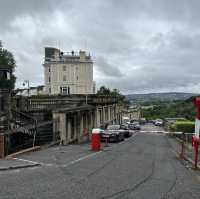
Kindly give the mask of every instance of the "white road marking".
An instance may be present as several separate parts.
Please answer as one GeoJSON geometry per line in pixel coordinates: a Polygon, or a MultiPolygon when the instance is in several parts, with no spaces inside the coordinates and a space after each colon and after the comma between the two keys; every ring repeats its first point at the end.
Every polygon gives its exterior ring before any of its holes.
{"type": "Polygon", "coordinates": [[[81,161],[89,158],[101,153],[103,151],[98,151],[100,152],[96,152],[82,157],[78,159],[72,161],[67,164],[61,166],[63,167],[67,167],[81,161]]]}
{"type": "Polygon", "coordinates": [[[24,159],[16,158],[12,158],[15,160],[26,162],[34,164],[44,164],[42,163],[41,163],[34,161],[24,159]]]}
{"type": "MultiPolygon", "coordinates": [[[[81,157],[66,164],[60,166],[62,167],[67,167],[83,160],[87,159],[96,155],[102,152],[103,151],[98,151],[100,152],[97,152],[81,157]]],[[[51,166],[60,167],[57,165],[46,163],[38,162],[25,159],[17,158],[12,158],[15,160],[26,162],[33,164],[39,164],[43,166],[51,166]]]]}
{"type": "Polygon", "coordinates": [[[147,130],[143,131],[145,130],[139,132],[144,133],[154,133],[167,134],[167,132],[165,131],[157,131],[147,130]]]}

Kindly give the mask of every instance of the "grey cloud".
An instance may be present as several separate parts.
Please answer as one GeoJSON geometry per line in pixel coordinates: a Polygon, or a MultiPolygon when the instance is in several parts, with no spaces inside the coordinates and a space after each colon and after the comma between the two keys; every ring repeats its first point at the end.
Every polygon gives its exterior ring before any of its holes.
{"type": "Polygon", "coordinates": [[[85,49],[90,51],[95,61],[95,76],[98,86],[105,84],[108,86],[120,88],[124,92],[130,92],[157,91],[181,89],[197,89],[197,85],[200,78],[200,69],[199,65],[200,49],[200,19],[200,1],[194,0],[122,0],[102,0],[88,1],[84,2],[80,0],[59,0],[61,1],[47,0],[42,1],[36,0],[20,0],[16,1],[6,0],[8,1],[0,0],[0,39],[2,39],[5,46],[14,53],[17,60],[18,67],[16,71],[18,78],[18,86],[24,78],[29,78],[33,84],[39,84],[43,83],[43,73],[42,63],[44,54],[44,46],[51,46],[59,47],[64,50],[76,50],[85,49]]]}
{"type": "Polygon", "coordinates": [[[108,63],[104,57],[97,57],[96,61],[96,65],[98,68],[99,72],[100,72],[104,75],[110,77],[122,77],[123,75],[120,70],[117,66],[114,66],[108,63]]]}
{"type": "Polygon", "coordinates": [[[43,1],[37,0],[29,0],[31,1],[23,0],[19,0],[15,1],[11,0],[0,0],[0,25],[1,23],[0,29],[3,28],[9,24],[15,17],[26,14],[35,14],[35,12],[39,13],[40,12],[49,12],[52,10],[53,6],[53,0],[41,0],[43,1]]]}

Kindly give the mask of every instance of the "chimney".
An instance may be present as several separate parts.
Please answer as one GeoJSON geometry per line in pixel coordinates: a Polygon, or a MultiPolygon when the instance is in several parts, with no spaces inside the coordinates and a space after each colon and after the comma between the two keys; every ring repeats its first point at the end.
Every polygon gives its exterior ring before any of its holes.
{"type": "Polygon", "coordinates": [[[86,52],[84,51],[79,51],[80,61],[85,61],[86,59],[86,52]]]}

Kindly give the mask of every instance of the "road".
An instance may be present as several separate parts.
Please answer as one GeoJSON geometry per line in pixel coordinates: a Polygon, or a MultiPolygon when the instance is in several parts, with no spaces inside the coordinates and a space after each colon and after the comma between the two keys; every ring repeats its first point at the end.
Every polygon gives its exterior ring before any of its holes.
{"type": "MultiPolygon", "coordinates": [[[[99,153],[92,153],[89,149],[89,145],[76,145],[61,147],[55,147],[37,152],[27,155],[21,156],[20,159],[39,162],[42,165],[38,167],[0,172],[0,198],[3,199],[48,199],[61,199],[65,198],[70,199],[130,199],[164,199],[168,198],[175,199],[195,199],[200,198],[200,178],[197,172],[187,169],[176,157],[168,141],[166,135],[157,133],[139,133],[135,134],[130,138],[125,141],[118,144],[111,144],[99,153]]],[[[152,126],[146,126],[145,129],[152,129],[152,126]]]]}

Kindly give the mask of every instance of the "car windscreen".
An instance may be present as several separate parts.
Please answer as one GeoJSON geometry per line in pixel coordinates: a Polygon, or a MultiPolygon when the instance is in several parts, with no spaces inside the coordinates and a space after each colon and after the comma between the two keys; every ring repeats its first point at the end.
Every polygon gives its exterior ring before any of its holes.
{"type": "Polygon", "coordinates": [[[120,125],[110,125],[106,128],[109,130],[116,130],[120,129],[120,125]]]}

